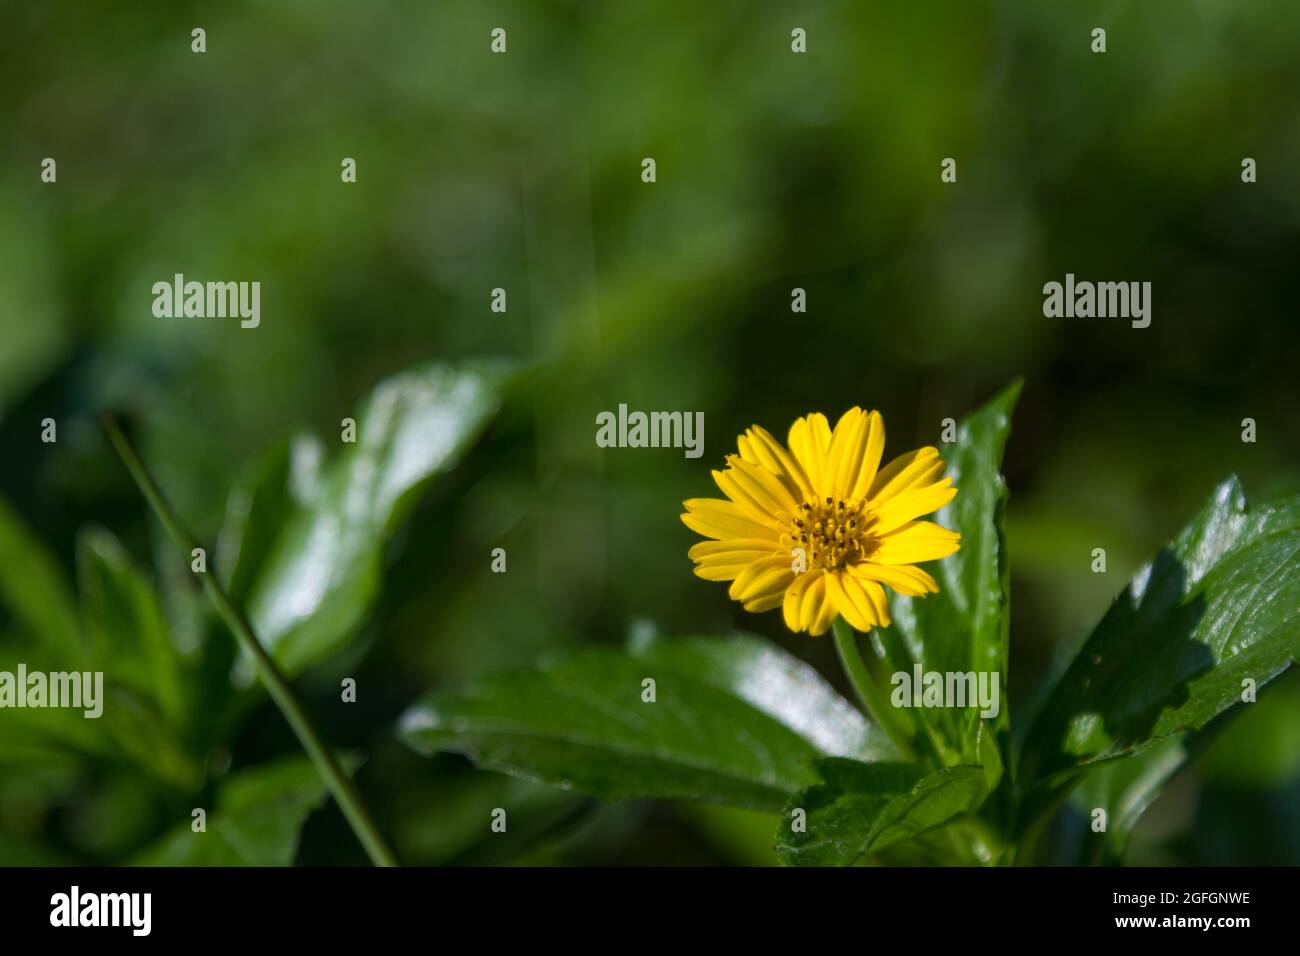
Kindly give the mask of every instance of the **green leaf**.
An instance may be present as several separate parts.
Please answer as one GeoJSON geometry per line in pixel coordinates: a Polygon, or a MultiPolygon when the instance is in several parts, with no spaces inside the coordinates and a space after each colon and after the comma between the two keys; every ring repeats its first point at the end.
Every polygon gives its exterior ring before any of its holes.
{"type": "Polygon", "coordinates": [[[692,637],[669,639],[654,634],[631,638],[628,650],[637,659],[691,676],[742,700],[775,719],[813,743],[824,755],[849,757],[868,762],[900,759],[896,747],[876,725],[865,720],[860,711],[838,694],[814,668],[763,638],[737,632],[725,638],[692,637]]]}
{"type": "Polygon", "coordinates": [[[868,855],[930,831],[979,808],[988,792],[986,770],[978,766],[951,766],[925,776],[913,765],[894,763],[866,764],[841,758],[827,758],[816,763],[822,782],[797,793],[785,806],[775,839],[778,856],[786,865],[850,866],[868,855]]]}
{"type": "Polygon", "coordinates": [[[127,553],[115,536],[103,528],[92,526],[83,530],[78,539],[78,573],[82,612],[91,653],[101,669],[108,663],[114,684],[125,686],[156,702],[162,716],[174,724],[180,724],[184,716],[183,687],[178,655],[170,640],[167,621],[151,581],[134,568],[127,553]]]}
{"type": "Polygon", "coordinates": [[[544,664],[533,671],[494,677],[460,693],[434,693],[404,714],[399,732],[408,743],[421,752],[453,751],[470,755],[481,766],[589,793],[603,799],[686,798],[776,811],[794,791],[815,781],[811,761],[831,753],[852,753],[871,758],[893,751],[808,665],[754,638],[738,636],[725,640],[645,641],[628,652],[596,648],[544,664]],[[645,701],[647,678],[654,681],[654,702],[645,701]]]}
{"type": "Polygon", "coordinates": [[[150,581],[135,570],[116,538],[101,528],[88,528],[78,537],[81,619],[76,616],[78,601],[51,557],[0,502],[0,579],[23,641],[0,641],[0,670],[13,674],[21,663],[30,672],[76,672],[89,689],[99,684],[98,717],[86,718],[89,700],[81,707],[6,710],[0,725],[0,764],[13,764],[60,755],[134,764],[175,786],[192,787],[198,772],[179,739],[184,718],[183,685],[163,614],[150,581]]]}
{"type": "MultiPolygon", "coordinates": [[[[0,498],[0,600],[10,615],[9,627],[0,637],[0,671],[15,675],[21,663],[31,671],[66,669],[81,670],[88,663],[88,652],[75,611],[76,600],[67,579],[54,558],[7,502],[0,498]]],[[[75,753],[113,753],[111,742],[96,721],[85,719],[82,711],[61,708],[21,709],[0,710],[0,766],[18,767],[75,753]]]]}
{"type": "MultiPolygon", "coordinates": [[[[299,502],[259,561],[258,580],[249,587],[248,612],[255,631],[287,672],[296,673],[339,650],[361,623],[378,590],[384,545],[395,527],[406,517],[417,491],[433,476],[453,468],[481,433],[497,409],[511,371],[502,363],[476,363],[452,367],[435,364],[397,374],[378,385],[356,416],[356,440],[293,494],[299,502]]],[[[239,566],[231,579],[242,587],[239,566]]],[[[231,531],[246,545],[247,534],[231,531]]]]}
{"type": "Polygon", "coordinates": [[[243,606],[259,577],[283,527],[282,516],[309,506],[308,501],[294,497],[293,469],[296,462],[303,469],[315,470],[323,454],[319,440],[304,437],[292,443],[278,443],[252,465],[243,469],[227,498],[224,518],[215,548],[215,564],[228,595],[237,606],[243,606]]]}
{"type": "Polygon", "coordinates": [[[1071,796],[1071,802],[1086,817],[1097,807],[1107,811],[1107,828],[1104,834],[1085,834],[1090,841],[1083,855],[1086,862],[1120,863],[1124,858],[1134,828],[1142,815],[1175,776],[1195,760],[1198,779],[1207,785],[1220,780],[1235,791],[1276,788],[1294,778],[1300,765],[1300,683],[1277,680],[1249,707],[1230,709],[1199,730],[1166,737],[1140,753],[1089,765],[1078,789],[1071,796]]]}
{"type": "Polygon", "coordinates": [[[65,663],[77,663],[83,659],[85,652],[75,611],[76,603],[66,577],[54,558],[25,525],[8,503],[0,498],[0,599],[11,612],[25,638],[43,643],[65,663]]]}
{"type": "Polygon", "coordinates": [[[403,787],[389,827],[407,865],[436,865],[465,866],[494,865],[511,861],[518,854],[553,835],[560,835],[586,816],[585,810],[597,806],[590,798],[531,781],[494,774],[476,773],[458,765],[421,777],[403,787]],[[509,807],[509,826],[505,832],[494,832],[489,826],[485,808],[509,807]]]}
{"type": "MultiPolygon", "coordinates": [[[[994,729],[1007,728],[1009,719],[1006,694],[1009,588],[1003,517],[1008,492],[999,468],[1021,386],[1018,380],[959,423],[955,442],[940,449],[959,492],[954,500],[937,514],[937,522],[962,534],[960,551],[930,567],[941,592],[916,599],[901,595],[891,595],[892,626],[877,633],[873,645],[892,670],[911,672],[917,663],[923,672],[956,673],[997,673],[1000,701],[994,729]]],[[[979,762],[979,705],[962,708],[922,708],[917,713],[945,764],[979,762]]]]}
{"type": "Polygon", "coordinates": [[[1196,741],[1198,733],[1169,737],[1138,755],[1104,762],[1089,769],[1079,789],[1074,792],[1072,801],[1086,821],[1085,845],[1080,862],[1117,864],[1123,860],[1133,830],[1141,816],[1167,785],[1188,763],[1201,746],[1196,741]],[[1106,810],[1106,830],[1095,833],[1091,827],[1093,812],[1098,809],[1106,810]]]}
{"type": "Polygon", "coordinates": [[[1276,681],[1251,706],[1233,709],[1239,715],[1217,736],[1197,763],[1197,772],[1200,779],[1234,789],[1273,790],[1300,776],[1300,670],[1290,670],[1286,676],[1276,681]]]}
{"type": "Polygon", "coordinates": [[[205,832],[193,832],[193,819],[187,819],[131,861],[134,866],[287,866],[293,862],[301,828],[308,816],[324,802],[326,790],[315,767],[307,757],[291,757],[233,775],[222,787],[215,809],[207,813],[205,832]]]}
{"type": "Polygon", "coordinates": [[[696,838],[719,854],[726,865],[753,867],[769,867],[779,864],[773,849],[771,836],[776,817],[773,813],[706,803],[681,804],[677,815],[691,827],[696,838]]]}
{"type": "MultiPolygon", "coordinates": [[[[0,768],[64,758],[82,758],[89,756],[111,759],[121,755],[105,718],[87,720],[84,709],[46,707],[42,708],[7,708],[0,711],[0,768]]],[[[19,665],[25,665],[30,671],[56,670],[67,665],[47,655],[33,654],[31,648],[0,641],[0,672],[16,675],[19,665]]],[[[104,701],[104,713],[112,720],[111,702],[104,701]]]]}
{"type": "Polygon", "coordinates": [[[82,616],[89,655],[87,669],[105,673],[105,700],[99,721],[132,760],[182,789],[197,786],[203,772],[187,754],[182,738],[191,715],[186,703],[188,675],[170,638],[169,626],[151,579],[139,572],[116,537],[102,527],[90,526],[81,532],[76,543],[82,616]]]}
{"type": "Polygon", "coordinates": [[[1249,510],[1235,477],[1221,484],[1200,514],[1154,562],[1140,571],[1102,619],[1050,694],[1027,734],[1020,766],[1022,779],[1049,787],[1068,786],[1079,770],[1094,762],[1138,753],[1173,735],[1199,728],[1241,700],[1246,678],[1261,686],[1284,670],[1300,650],[1300,497],[1249,510]]]}

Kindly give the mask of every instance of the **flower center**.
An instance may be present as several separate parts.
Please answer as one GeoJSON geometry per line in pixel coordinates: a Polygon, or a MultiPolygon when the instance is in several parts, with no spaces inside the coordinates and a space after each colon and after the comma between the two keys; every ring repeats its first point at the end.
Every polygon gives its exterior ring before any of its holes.
{"type": "Polygon", "coordinates": [[[804,548],[808,570],[836,570],[865,557],[875,546],[875,537],[867,533],[867,528],[875,522],[875,514],[861,502],[848,502],[826,497],[818,500],[804,502],[792,518],[789,533],[791,548],[804,548]]]}

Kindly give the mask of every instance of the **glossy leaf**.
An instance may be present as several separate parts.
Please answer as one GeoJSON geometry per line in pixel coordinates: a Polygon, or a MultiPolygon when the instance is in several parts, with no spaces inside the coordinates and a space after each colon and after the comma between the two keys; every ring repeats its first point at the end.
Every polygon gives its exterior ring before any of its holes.
{"type": "Polygon", "coordinates": [[[814,668],[766,640],[738,632],[723,639],[699,637],[668,639],[657,635],[630,640],[628,652],[640,660],[692,676],[741,699],[808,739],[825,755],[850,757],[869,762],[899,759],[898,750],[876,725],[865,720],[859,710],[838,694],[814,668]]]}
{"type": "MultiPolygon", "coordinates": [[[[414,493],[433,476],[453,468],[496,412],[510,370],[502,364],[481,363],[458,366],[432,365],[401,373],[379,384],[356,416],[356,439],[308,481],[301,477],[305,468],[297,463],[289,475],[299,483],[292,490],[296,506],[270,545],[257,545],[258,580],[249,587],[248,613],[258,635],[288,672],[295,673],[337,651],[356,630],[377,593],[384,544],[412,505],[414,493]]],[[[234,549],[248,554],[248,534],[232,530],[240,542],[234,549]]],[[[241,565],[231,572],[232,582],[241,587],[241,565]]]]}
{"type": "Polygon", "coordinates": [[[800,792],[786,804],[776,834],[776,849],[782,862],[789,865],[850,866],[870,854],[930,831],[978,808],[988,793],[986,768],[966,765],[949,767],[924,776],[916,766],[897,763],[865,764],[839,757],[818,761],[817,769],[823,781],[800,792]]]}
{"type": "MultiPolygon", "coordinates": [[[[995,729],[1006,728],[1010,716],[1005,697],[1009,594],[1006,550],[1002,525],[1007,492],[1000,466],[1021,384],[1015,382],[958,424],[956,442],[940,447],[959,494],[936,516],[937,523],[962,533],[960,551],[930,566],[941,592],[920,598],[891,595],[892,625],[877,635],[874,645],[891,670],[911,672],[918,663],[924,672],[954,673],[977,672],[998,673],[1000,703],[995,729]]],[[[979,706],[918,709],[914,717],[924,723],[945,764],[979,762],[979,706]]]]}
{"type": "Polygon", "coordinates": [[[454,751],[470,755],[481,766],[582,791],[607,800],[634,798],[685,798],[774,810],[794,791],[815,781],[811,761],[832,752],[887,753],[889,749],[809,667],[756,639],[739,637],[725,640],[649,641],[629,652],[596,648],[545,664],[532,671],[495,677],[459,693],[435,693],[409,710],[401,722],[401,735],[421,752],[454,751]],[[654,702],[647,702],[648,680],[653,680],[654,702]]]}
{"type": "Polygon", "coordinates": [[[1287,667],[1300,652],[1300,497],[1248,510],[1238,481],[1231,479],[1221,484],[1203,510],[1153,563],[1140,571],[1099,623],[1046,700],[1027,737],[1020,768],[1025,781],[1067,784],[1074,773],[1092,762],[1137,753],[1173,735],[1199,728],[1241,700],[1247,678],[1260,687],[1287,667]]]}

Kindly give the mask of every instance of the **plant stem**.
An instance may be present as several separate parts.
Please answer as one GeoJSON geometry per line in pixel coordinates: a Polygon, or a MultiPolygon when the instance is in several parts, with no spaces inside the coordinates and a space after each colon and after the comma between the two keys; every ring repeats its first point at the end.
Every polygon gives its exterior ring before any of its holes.
{"type": "MultiPolygon", "coordinates": [[[[321,738],[281,672],[254,633],[251,627],[211,572],[196,572],[207,595],[246,653],[250,655],[259,676],[315,766],[322,779],[338,803],[354,832],[373,863],[378,866],[397,866],[397,860],[384,841],[364,805],[354,785],[332,750],[321,738]]],[[[197,546],[182,526],[143,463],[132,448],[115,420],[107,414],[102,419],[110,439],[134,480],[169,535],[189,556],[197,546]]]]}
{"type": "Polygon", "coordinates": [[[872,678],[861,656],[855,633],[841,617],[837,617],[832,626],[835,644],[842,665],[856,693],[867,712],[896,745],[902,755],[909,760],[915,759],[915,753],[908,735],[897,723],[888,700],[872,678]]]}

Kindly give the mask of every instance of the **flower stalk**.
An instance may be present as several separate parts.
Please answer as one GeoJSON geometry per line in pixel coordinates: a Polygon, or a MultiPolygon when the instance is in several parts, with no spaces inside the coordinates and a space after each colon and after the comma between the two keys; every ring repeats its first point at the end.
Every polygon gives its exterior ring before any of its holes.
{"type": "Polygon", "coordinates": [[[867,713],[892,741],[906,760],[914,760],[916,756],[909,734],[899,723],[886,695],[873,679],[862,658],[856,634],[846,621],[837,617],[832,626],[835,646],[842,665],[855,692],[867,713]]]}

